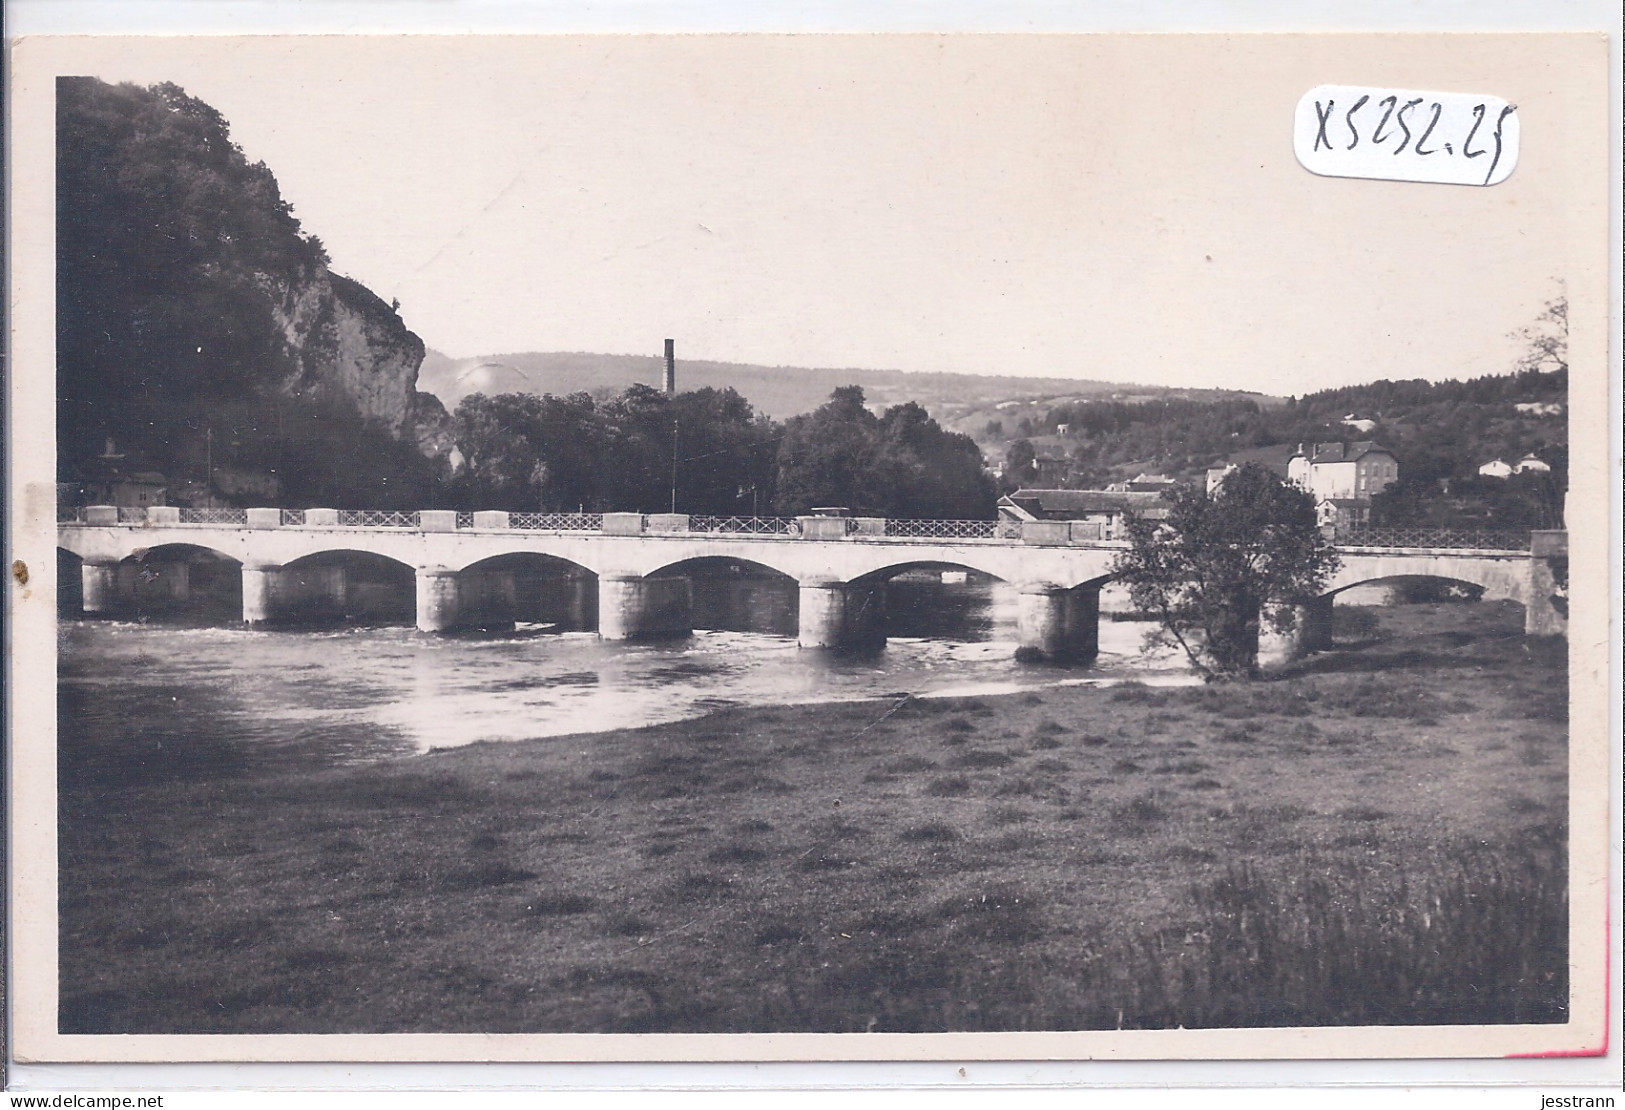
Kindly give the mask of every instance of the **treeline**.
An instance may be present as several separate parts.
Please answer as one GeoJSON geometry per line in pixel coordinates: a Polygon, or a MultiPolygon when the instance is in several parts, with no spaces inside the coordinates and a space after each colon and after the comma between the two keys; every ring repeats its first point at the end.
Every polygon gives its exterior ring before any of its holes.
{"type": "Polygon", "coordinates": [[[798,514],[815,507],[842,506],[858,515],[991,519],[996,495],[973,440],[944,430],[915,403],[894,406],[878,417],[866,407],[860,387],[841,388],[821,408],[780,424],[758,414],[735,390],[707,388],[670,396],[641,384],[601,404],[583,392],[564,397],[512,394],[466,397],[454,412],[461,468],[448,485],[447,498],[460,508],[520,511],[674,511],[697,515],[798,514]]]}
{"type": "MultiPolygon", "coordinates": [[[[1084,487],[1109,481],[1125,468],[1188,476],[1245,451],[1315,442],[1375,440],[1394,451],[1405,479],[1428,484],[1474,477],[1479,466],[1498,457],[1511,462],[1533,452],[1557,471],[1567,467],[1566,418],[1519,412],[1516,404],[1566,404],[1567,367],[1563,366],[1462,381],[1382,381],[1314,393],[1271,408],[1245,398],[1203,401],[1069,403],[1052,408],[1034,434],[1055,435],[1066,425],[1068,485],[1084,487]],[[1347,416],[1374,422],[1375,428],[1362,431],[1343,423],[1347,416]]],[[[1030,447],[1012,446],[1013,455],[1031,458],[1030,447]]]]}
{"type": "Polygon", "coordinates": [[[589,396],[468,396],[449,422],[433,400],[409,392],[422,347],[394,311],[362,287],[330,273],[323,244],[303,231],[267,166],[246,159],[219,112],[174,85],[111,85],[93,78],[61,78],[57,85],[58,351],[58,479],[70,484],[95,468],[109,438],[123,457],[164,475],[172,500],[200,496],[238,504],[391,508],[669,510],[698,514],[795,513],[826,504],[886,516],[992,517],[995,494],[973,441],[945,431],[915,403],[872,414],[859,388],[840,388],[823,407],[779,424],[758,413],[735,389],[706,388],[669,397],[641,385],[601,402],[589,396]],[[376,377],[403,379],[408,397],[389,428],[359,411],[329,350],[338,303],[368,323],[376,377]],[[316,288],[332,290],[299,336],[290,334],[298,296],[316,288]],[[448,431],[460,460],[442,449],[448,431]],[[414,422],[435,417],[427,435],[414,422]]]}

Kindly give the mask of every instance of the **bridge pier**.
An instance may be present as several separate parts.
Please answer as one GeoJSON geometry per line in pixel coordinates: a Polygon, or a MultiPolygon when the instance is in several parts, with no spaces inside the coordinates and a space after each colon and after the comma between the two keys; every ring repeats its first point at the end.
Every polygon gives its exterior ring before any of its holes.
{"type": "Polygon", "coordinates": [[[1018,646],[1016,654],[1017,661],[1054,663],[1085,662],[1091,660],[1098,654],[1100,592],[1098,588],[1081,587],[1070,590],[1054,584],[1040,583],[1020,587],[1018,598],[1018,646]]]}
{"type": "Polygon", "coordinates": [[[598,621],[600,639],[612,641],[686,636],[692,633],[692,582],[686,577],[652,578],[629,574],[601,574],[598,586],[598,621]]]}
{"type": "Polygon", "coordinates": [[[1261,607],[1258,620],[1257,664],[1261,670],[1276,669],[1318,651],[1328,650],[1332,645],[1332,611],[1334,600],[1330,594],[1299,603],[1271,603],[1261,607]],[[1287,631],[1280,631],[1274,625],[1272,617],[1287,608],[1292,612],[1292,625],[1287,631]]]}
{"type": "Polygon", "coordinates": [[[597,591],[594,577],[584,574],[567,577],[564,586],[564,603],[560,615],[563,625],[572,630],[587,630],[597,627],[597,591]]]}
{"type": "Polygon", "coordinates": [[[344,568],[339,566],[315,566],[293,567],[266,563],[246,564],[242,568],[242,620],[248,627],[265,627],[279,624],[318,620],[328,621],[342,619],[346,612],[347,584],[344,568]]]}
{"type": "Polygon", "coordinates": [[[1531,552],[1533,556],[1529,570],[1528,589],[1525,600],[1525,635],[1566,635],[1568,622],[1568,556],[1567,535],[1565,531],[1539,531],[1532,534],[1531,552]]]}
{"type": "Polygon", "coordinates": [[[459,617],[460,583],[457,572],[441,565],[415,568],[416,627],[423,632],[448,632],[456,629],[459,617]]]}
{"type": "Polygon", "coordinates": [[[516,578],[512,572],[467,570],[459,572],[443,566],[425,566],[415,570],[416,627],[423,632],[444,633],[467,629],[500,629],[513,627],[518,609],[518,594],[516,578]]]}
{"type": "Polygon", "coordinates": [[[1301,617],[1305,622],[1305,647],[1311,652],[1327,651],[1333,647],[1333,624],[1334,596],[1325,595],[1311,600],[1304,605],[1301,617]]]}
{"type": "Polygon", "coordinates": [[[81,607],[84,614],[95,616],[111,615],[121,607],[120,574],[120,559],[87,559],[82,562],[81,569],[82,598],[81,607]]]}
{"type": "Polygon", "coordinates": [[[886,584],[855,585],[831,579],[817,578],[800,582],[797,644],[803,648],[834,649],[885,643],[886,584]]]}

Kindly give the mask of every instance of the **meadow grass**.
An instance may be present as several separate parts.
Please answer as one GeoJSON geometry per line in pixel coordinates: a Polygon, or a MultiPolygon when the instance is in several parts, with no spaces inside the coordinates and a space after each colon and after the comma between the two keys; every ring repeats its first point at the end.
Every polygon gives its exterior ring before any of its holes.
{"type": "Polygon", "coordinates": [[[463,748],[367,766],[293,772],[182,762],[125,768],[103,738],[65,733],[61,780],[61,1027],[64,1032],[936,1031],[1564,1021],[1566,1013],[1567,728],[1561,647],[1518,636],[1519,609],[1480,604],[1379,609],[1356,647],[1315,657],[1277,681],[1200,688],[1062,687],[1017,695],[734,710],[648,729],[463,748]]]}

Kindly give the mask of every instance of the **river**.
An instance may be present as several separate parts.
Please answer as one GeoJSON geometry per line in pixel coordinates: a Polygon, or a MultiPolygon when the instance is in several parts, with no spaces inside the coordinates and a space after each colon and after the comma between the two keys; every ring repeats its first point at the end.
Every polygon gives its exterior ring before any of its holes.
{"type": "Polygon", "coordinates": [[[1101,620],[1101,654],[1092,667],[1061,669],[1015,663],[1016,593],[1000,583],[917,577],[893,582],[888,591],[888,643],[878,652],[851,654],[800,650],[794,639],[794,594],[758,582],[697,584],[695,612],[724,613],[732,629],[700,630],[687,639],[647,643],[603,643],[594,634],[523,622],[510,633],[441,637],[398,626],[346,626],[326,629],[263,631],[193,622],[64,620],[59,635],[60,726],[65,747],[83,740],[102,750],[164,750],[184,762],[190,749],[230,750],[229,764],[362,762],[484,741],[507,741],[640,726],[696,716],[721,707],[807,703],[901,695],[940,696],[1005,692],[1066,682],[1191,682],[1173,658],[1140,654],[1147,624],[1101,620]]]}

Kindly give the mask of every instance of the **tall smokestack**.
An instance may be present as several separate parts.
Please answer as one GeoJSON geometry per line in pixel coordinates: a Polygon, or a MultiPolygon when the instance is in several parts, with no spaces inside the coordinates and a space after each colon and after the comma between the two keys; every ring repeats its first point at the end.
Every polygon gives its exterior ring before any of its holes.
{"type": "Polygon", "coordinates": [[[676,391],[675,370],[674,339],[666,338],[664,347],[665,359],[664,384],[664,391],[668,397],[673,397],[676,391]]]}

